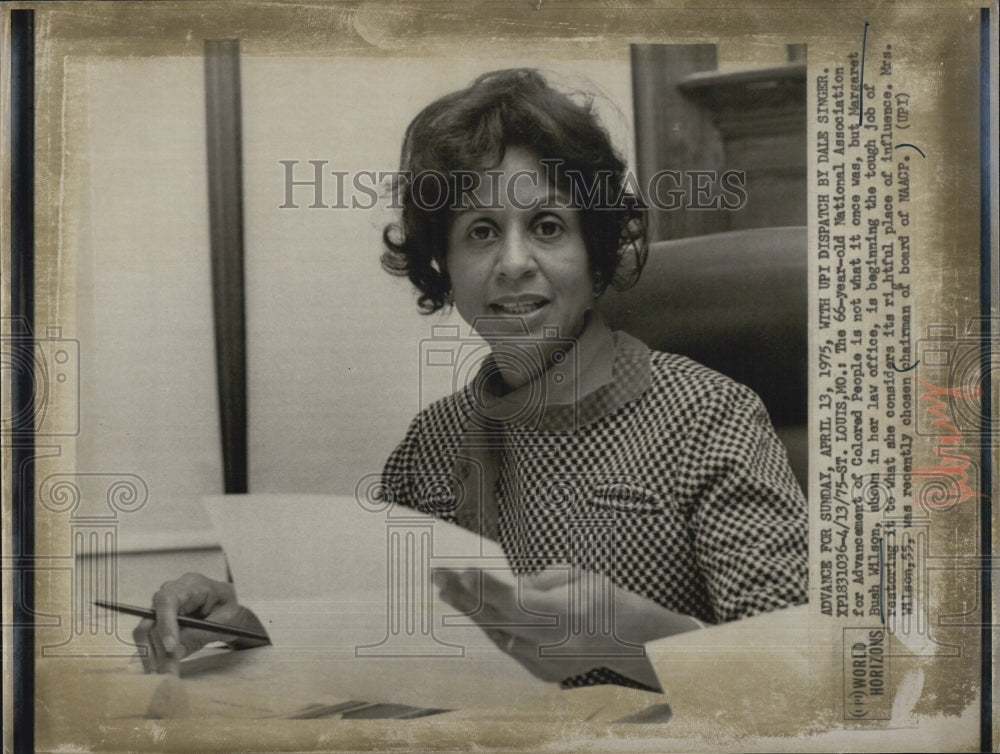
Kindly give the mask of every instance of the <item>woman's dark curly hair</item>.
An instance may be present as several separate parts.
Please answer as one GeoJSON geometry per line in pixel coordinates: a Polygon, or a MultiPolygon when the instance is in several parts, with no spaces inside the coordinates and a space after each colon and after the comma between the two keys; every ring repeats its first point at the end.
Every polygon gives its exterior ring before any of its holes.
{"type": "Polygon", "coordinates": [[[550,86],[539,72],[531,69],[509,69],[482,74],[468,88],[446,95],[427,106],[408,126],[403,142],[400,173],[392,189],[402,209],[401,222],[388,225],[383,232],[382,266],[390,273],[408,277],[420,292],[418,306],[422,313],[433,313],[450,303],[451,285],[445,262],[448,235],[455,208],[461,206],[463,184],[458,176],[484,172],[500,165],[508,148],[522,148],[544,162],[558,164],[556,175],[562,191],[575,200],[597,294],[610,285],[623,290],[636,282],[646,258],[645,210],[639,197],[627,190],[626,167],[594,113],[590,96],[580,102],[550,86]],[[420,198],[434,195],[433,203],[420,198]]]}

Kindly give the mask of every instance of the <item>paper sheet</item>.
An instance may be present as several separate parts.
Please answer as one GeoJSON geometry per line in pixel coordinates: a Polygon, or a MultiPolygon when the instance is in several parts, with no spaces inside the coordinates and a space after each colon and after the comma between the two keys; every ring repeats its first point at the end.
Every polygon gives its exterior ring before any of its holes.
{"type": "Polygon", "coordinates": [[[272,639],[276,672],[298,677],[315,687],[343,697],[432,706],[530,706],[562,693],[556,685],[539,681],[496,647],[480,629],[437,597],[430,580],[431,568],[477,566],[514,579],[498,546],[458,527],[408,510],[387,513],[364,510],[351,498],[297,495],[247,495],[206,497],[206,508],[226,553],[239,598],[259,616],[272,639]]]}

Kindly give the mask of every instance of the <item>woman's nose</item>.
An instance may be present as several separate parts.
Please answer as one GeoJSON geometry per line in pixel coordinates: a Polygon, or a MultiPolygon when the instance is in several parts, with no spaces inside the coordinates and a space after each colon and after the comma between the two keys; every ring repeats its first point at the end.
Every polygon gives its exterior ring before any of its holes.
{"type": "Polygon", "coordinates": [[[526,275],[533,274],[536,268],[535,260],[528,239],[519,233],[507,233],[498,251],[499,255],[497,266],[500,276],[509,279],[516,279],[526,275]]]}

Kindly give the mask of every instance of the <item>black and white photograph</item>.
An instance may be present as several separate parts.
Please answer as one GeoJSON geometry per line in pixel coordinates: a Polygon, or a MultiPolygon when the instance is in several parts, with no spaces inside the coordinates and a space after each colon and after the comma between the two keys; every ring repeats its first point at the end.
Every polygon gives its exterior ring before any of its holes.
{"type": "Polygon", "coordinates": [[[461,8],[432,3],[22,3],[6,15],[10,168],[11,277],[35,303],[5,302],[4,369],[15,381],[3,419],[14,475],[3,620],[18,636],[8,687],[21,728],[15,750],[421,750],[975,750],[991,736],[990,523],[990,323],[979,316],[991,227],[976,172],[990,170],[979,120],[946,126],[945,102],[982,109],[980,45],[990,12],[941,5],[920,35],[906,12],[728,5],[717,14],[664,5],[536,2],[461,8]],[[943,74],[929,56],[947,48],[954,58],[943,74]]]}

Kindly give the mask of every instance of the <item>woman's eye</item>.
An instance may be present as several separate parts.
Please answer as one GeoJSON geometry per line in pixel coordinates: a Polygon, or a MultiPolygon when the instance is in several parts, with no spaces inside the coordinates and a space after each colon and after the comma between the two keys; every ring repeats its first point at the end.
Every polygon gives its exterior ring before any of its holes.
{"type": "Polygon", "coordinates": [[[550,238],[555,237],[562,233],[563,229],[562,225],[558,221],[552,220],[542,220],[534,225],[534,231],[536,235],[545,238],[550,238]]]}
{"type": "Polygon", "coordinates": [[[491,226],[484,224],[479,224],[471,227],[468,232],[468,236],[472,239],[478,241],[483,241],[490,240],[496,237],[496,231],[491,226]]]}

